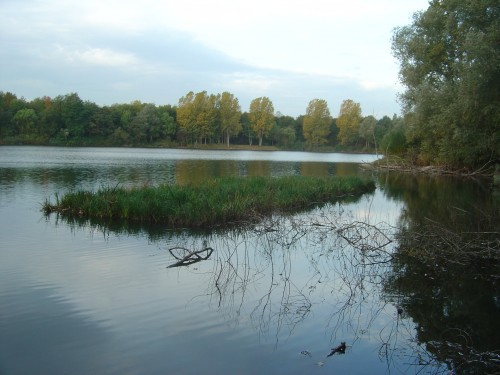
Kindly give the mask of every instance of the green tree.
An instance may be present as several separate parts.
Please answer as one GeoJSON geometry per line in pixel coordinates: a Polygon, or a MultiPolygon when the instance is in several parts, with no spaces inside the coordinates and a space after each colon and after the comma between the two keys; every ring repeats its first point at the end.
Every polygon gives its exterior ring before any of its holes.
{"type": "Polygon", "coordinates": [[[115,140],[122,139],[127,141],[126,145],[137,145],[145,142],[147,137],[146,130],[146,126],[143,121],[136,120],[136,118],[145,106],[140,100],[136,100],[128,104],[119,105],[119,113],[121,129],[118,133],[118,137],[114,137],[115,140]]]}
{"type": "Polygon", "coordinates": [[[117,126],[117,122],[112,109],[106,106],[100,107],[94,104],[96,108],[91,112],[93,113],[91,117],[90,122],[88,129],[88,134],[92,137],[106,137],[113,133],[117,126]]]}
{"type": "Polygon", "coordinates": [[[231,145],[230,144],[230,137],[238,135],[242,129],[240,121],[241,113],[241,108],[239,104],[238,99],[234,97],[234,95],[224,91],[218,99],[218,109],[219,113],[220,129],[226,141],[227,146],[231,145]]]}
{"type": "Polygon", "coordinates": [[[459,168],[476,168],[500,157],[500,3],[496,0],[432,0],[427,10],[415,14],[410,25],[396,29],[393,38],[392,49],[400,64],[400,78],[406,89],[402,97],[404,114],[414,114],[408,118],[406,136],[411,147],[418,152],[418,162],[423,163],[437,163],[459,168]]]}
{"type": "Polygon", "coordinates": [[[377,146],[375,136],[375,130],[377,122],[374,116],[370,115],[362,119],[359,128],[359,135],[360,139],[364,141],[366,149],[370,148],[371,143],[376,147],[377,146]]]}
{"type": "Polygon", "coordinates": [[[328,106],[326,101],[321,99],[314,99],[309,102],[303,122],[303,132],[306,142],[311,146],[319,146],[327,143],[332,120],[328,106]]]}
{"type": "Polygon", "coordinates": [[[156,106],[152,104],[145,104],[139,112],[132,121],[133,128],[136,129],[134,141],[139,144],[150,143],[159,139],[164,135],[164,131],[163,124],[157,110],[156,106]]]}
{"type": "Polygon", "coordinates": [[[84,103],[76,93],[71,93],[58,98],[60,101],[60,111],[63,129],[63,135],[65,139],[70,140],[77,143],[81,141],[82,137],[85,135],[90,118],[89,114],[84,103]]]}
{"type": "Polygon", "coordinates": [[[164,105],[158,107],[158,113],[160,117],[162,124],[164,132],[164,138],[170,141],[174,139],[177,131],[177,128],[175,120],[176,114],[176,109],[170,105],[164,105]]]}
{"type": "Polygon", "coordinates": [[[277,136],[277,144],[284,147],[289,148],[294,147],[297,140],[296,127],[296,120],[290,116],[282,115],[278,112],[275,118],[275,121],[279,130],[277,136]]]}
{"type": "Polygon", "coordinates": [[[336,124],[339,129],[338,138],[339,142],[343,145],[353,145],[357,143],[359,139],[359,127],[362,119],[361,108],[359,103],[357,103],[350,99],[349,99],[342,102],[338,118],[336,124]]]}
{"type": "Polygon", "coordinates": [[[389,154],[403,154],[407,149],[407,142],[405,128],[405,122],[403,118],[394,116],[391,122],[391,126],[385,134],[380,143],[381,148],[384,153],[389,154]]]}
{"type": "Polygon", "coordinates": [[[303,130],[303,126],[305,115],[300,115],[296,118],[295,125],[295,129],[297,142],[298,142],[301,144],[303,144],[305,140],[304,137],[303,130]]]}
{"type": "Polygon", "coordinates": [[[242,126],[242,132],[241,136],[243,136],[250,146],[253,144],[253,138],[255,134],[252,129],[249,118],[250,117],[248,112],[245,112],[241,114],[240,118],[240,122],[242,126]]]}
{"type": "Polygon", "coordinates": [[[13,119],[16,113],[27,106],[23,102],[23,100],[18,99],[16,95],[9,92],[5,93],[0,91],[0,136],[4,137],[15,136],[19,132],[13,119]]]}
{"type": "Polygon", "coordinates": [[[294,145],[296,141],[296,136],[295,131],[293,127],[287,127],[283,128],[280,128],[279,138],[278,141],[280,146],[283,146],[288,148],[294,145]]]}
{"type": "Polygon", "coordinates": [[[382,139],[387,132],[391,126],[392,122],[390,117],[386,116],[383,117],[377,121],[377,123],[375,127],[375,136],[376,144],[379,145],[382,139]]]}
{"type": "Polygon", "coordinates": [[[53,99],[46,97],[44,99],[44,108],[40,115],[41,127],[45,138],[50,142],[55,139],[61,135],[61,129],[64,127],[63,124],[61,113],[62,97],[60,96],[53,99]]]}
{"type": "Polygon", "coordinates": [[[250,126],[253,131],[257,136],[259,140],[259,146],[262,146],[262,143],[264,136],[267,136],[271,130],[274,123],[274,108],[272,103],[270,99],[266,97],[262,97],[252,100],[250,105],[249,116],[250,126]]]}
{"type": "Polygon", "coordinates": [[[38,121],[38,117],[34,109],[29,108],[25,108],[18,111],[14,116],[13,120],[18,128],[20,135],[22,139],[27,141],[31,140],[35,140],[39,133],[36,126],[38,121]]]}

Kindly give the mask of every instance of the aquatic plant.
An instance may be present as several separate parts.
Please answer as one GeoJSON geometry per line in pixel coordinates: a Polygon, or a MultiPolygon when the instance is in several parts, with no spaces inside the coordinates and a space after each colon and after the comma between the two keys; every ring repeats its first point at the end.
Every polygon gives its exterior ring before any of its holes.
{"type": "Polygon", "coordinates": [[[311,208],[350,197],[358,196],[375,189],[374,183],[355,176],[347,177],[323,177],[286,176],[278,178],[266,177],[227,177],[207,180],[200,184],[147,186],[128,189],[122,188],[102,188],[97,191],[80,191],[68,193],[62,197],[56,196],[56,203],[52,204],[48,199],[43,205],[43,211],[47,214],[54,212],[67,216],[87,218],[120,219],[142,222],[163,223],[170,227],[184,227],[199,228],[224,225],[241,222],[254,222],[257,218],[273,213],[288,213],[311,208]]]}

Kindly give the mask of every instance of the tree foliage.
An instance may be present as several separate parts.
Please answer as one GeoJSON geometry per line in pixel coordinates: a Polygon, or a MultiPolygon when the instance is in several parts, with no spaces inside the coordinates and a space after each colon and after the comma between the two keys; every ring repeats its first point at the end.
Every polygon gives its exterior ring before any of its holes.
{"type": "Polygon", "coordinates": [[[19,128],[19,132],[22,138],[27,137],[28,139],[32,136],[36,136],[38,132],[36,128],[36,124],[38,119],[38,117],[34,109],[28,108],[23,108],[16,112],[13,118],[13,120],[19,128]]]}
{"type": "Polygon", "coordinates": [[[415,14],[411,25],[395,29],[392,46],[394,54],[400,62],[400,77],[407,90],[402,96],[405,114],[410,114],[405,130],[408,141],[420,163],[438,163],[457,168],[476,168],[490,161],[498,160],[500,151],[500,3],[496,0],[433,0],[426,11],[415,14]]]}
{"type": "Polygon", "coordinates": [[[407,150],[407,142],[405,130],[405,122],[403,118],[399,117],[394,117],[387,131],[383,137],[380,142],[380,146],[382,150],[385,154],[404,154],[407,150]]]}
{"type": "Polygon", "coordinates": [[[242,128],[240,121],[241,113],[241,108],[238,99],[234,97],[234,95],[228,92],[223,92],[218,98],[218,109],[219,113],[220,129],[222,133],[225,138],[227,146],[231,145],[230,144],[230,136],[237,136],[240,132],[242,128]]]}
{"type": "Polygon", "coordinates": [[[216,119],[216,97],[213,95],[208,95],[206,91],[203,91],[196,94],[190,92],[179,100],[179,105],[177,111],[177,120],[185,139],[191,143],[207,141],[215,135],[214,127],[216,119]]]}
{"type": "Polygon", "coordinates": [[[342,145],[352,145],[357,143],[358,139],[359,131],[359,127],[362,120],[361,107],[359,103],[357,103],[350,99],[347,99],[342,102],[339,114],[337,121],[337,127],[339,128],[338,139],[342,145]]]}
{"type": "MultiPolygon", "coordinates": [[[[72,146],[173,146],[205,143],[220,144],[252,144],[256,138],[262,144],[293,150],[302,150],[306,147],[314,149],[336,147],[338,130],[335,119],[331,119],[326,101],[317,99],[311,100],[306,114],[294,118],[274,111],[273,105],[269,98],[262,97],[254,100],[249,112],[242,113],[238,99],[232,93],[210,94],[204,91],[198,93],[190,92],[180,98],[177,106],[144,103],[138,100],[126,103],[103,106],[82,99],[75,93],[57,96],[53,98],[45,96],[28,101],[13,94],[0,91],[0,144],[30,144],[72,146]]],[[[378,143],[392,128],[394,120],[385,117],[376,123],[374,132],[378,143]]],[[[353,143],[361,145],[366,142],[364,133],[353,134],[353,143]]],[[[370,150],[371,145],[363,150],[370,150]]]]}
{"type": "Polygon", "coordinates": [[[268,135],[272,128],[274,121],[274,108],[272,103],[270,99],[266,97],[260,97],[253,100],[250,105],[249,118],[250,124],[252,129],[258,137],[259,141],[259,146],[262,146],[262,143],[264,136],[268,135]]]}
{"type": "Polygon", "coordinates": [[[303,122],[303,131],[304,137],[307,143],[312,146],[324,145],[328,140],[328,136],[330,132],[330,128],[332,120],[328,106],[326,101],[321,99],[314,99],[309,102],[303,122]]]}
{"type": "Polygon", "coordinates": [[[359,128],[359,138],[365,142],[365,148],[369,148],[371,143],[376,146],[375,134],[375,130],[377,122],[374,116],[370,115],[362,119],[359,128]]]}

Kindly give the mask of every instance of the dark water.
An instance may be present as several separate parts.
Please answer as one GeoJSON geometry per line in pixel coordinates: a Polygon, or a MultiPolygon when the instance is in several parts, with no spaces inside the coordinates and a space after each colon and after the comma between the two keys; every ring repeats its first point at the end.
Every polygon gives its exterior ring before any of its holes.
{"type": "MultiPolygon", "coordinates": [[[[498,263],[475,257],[473,263],[458,255],[455,262],[443,261],[443,257],[400,252],[401,244],[418,248],[419,232],[431,233],[427,224],[431,221],[440,234],[451,225],[463,232],[485,232],[479,241],[492,250],[498,241],[497,224],[498,201],[493,200],[486,182],[434,177],[415,177],[400,175],[373,175],[359,170],[358,163],[372,161],[374,156],[280,152],[242,152],[124,149],[0,147],[0,374],[311,374],[328,373],[363,374],[472,373],[493,372],[500,347],[498,263]],[[65,221],[54,215],[47,218],[39,211],[44,200],[73,189],[200,181],[207,177],[226,175],[289,175],[339,175],[362,174],[377,181],[378,190],[353,202],[330,205],[290,217],[273,217],[252,228],[213,233],[200,233],[157,227],[135,227],[128,225],[65,221]],[[179,248],[194,250],[208,247],[214,250],[208,259],[186,267],[166,268],[177,261],[168,249],[179,248]],[[347,345],[345,353],[326,356],[343,341],[347,345]]],[[[465,236],[454,243],[466,242],[465,236]]]]}

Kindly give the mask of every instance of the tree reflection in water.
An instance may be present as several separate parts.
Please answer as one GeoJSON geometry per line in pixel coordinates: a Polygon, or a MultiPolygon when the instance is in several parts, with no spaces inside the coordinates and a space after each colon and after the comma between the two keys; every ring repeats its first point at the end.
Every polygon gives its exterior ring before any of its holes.
{"type": "Polygon", "coordinates": [[[500,288],[499,284],[500,266],[500,206],[488,189],[488,185],[479,181],[474,184],[466,180],[441,177],[388,175],[379,177],[387,196],[402,198],[407,206],[401,215],[395,239],[398,245],[394,253],[392,272],[384,284],[384,294],[398,299],[405,314],[412,319],[416,327],[416,339],[437,361],[445,363],[457,374],[477,374],[500,373],[500,288]]]}
{"type": "MultiPolygon", "coordinates": [[[[361,219],[337,204],[297,215],[263,218],[259,225],[203,234],[183,233],[168,233],[168,243],[193,250],[210,247],[214,250],[210,258],[175,272],[191,272],[203,276],[205,290],[194,298],[208,298],[213,308],[218,310],[229,324],[235,326],[248,321],[262,337],[273,337],[276,348],[283,340],[292,339],[301,326],[322,325],[334,347],[342,341],[347,341],[347,354],[358,346],[376,343],[380,360],[385,361],[388,372],[417,373],[494,373],[500,371],[499,340],[500,324],[498,318],[500,310],[498,279],[499,234],[498,212],[483,214],[483,222],[479,223],[477,217],[454,215],[447,228],[433,220],[431,215],[425,220],[415,214],[410,203],[397,226],[361,219]]],[[[165,238],[155,232],[148,235],[160,244],[165,238]]],[[[92,223],[93,228],[106,229],[107,225],[92,223]]]]}
{"type": "MultiPolygon", "coordinates": [[[[319,311],[314,316],[325,316],[325,321],[321,322],[330,337],[330,344],[337,344],[349,337],[347,352],[365,340],[378,339],[379,357],[387,363],[388,372],[396,366],[404,367],[403,371],[412,366],[421,366],[443,372],[446,368],[416,341],[413,324],[408,310],[398,315],[397,305],[403,298],[383,291],[392,273],[395,228],[383,222],[374,224],[357,220],[339,205],[316,210],[307,214],[295,216],[276,216],[265,219],[250,230],[234,230],[221,234],[214,234],[200,238],[194,247],[210,245],[215,250],[208,276],[207,290],[199,297],[210,296],[212,302],[224,315],[226,320],[236,325],[249,316],[253,326],[260,335],[275,338],[275,347],[282,340],[291,338],[299,324],[303,324],[317,310],[329,311],[326,315],[319,311]]],[[[197,270],[193,272],[208,272],[197,270]]]]}
{"type": "Polygon", "coordinates": [[[458,373],[471,374],[499,373],[500,369],[500,340],[498,334],[500,330],[500,291],[498,283],[500,252],[500,237],[498,222],[488,215],[487,223],[483,223],[481,232],[475,231],[471,226],[458,219],[449,222],[447,227],[432,221],[400,228],[398,235],[399,245],[394,257],[392,275],[385,284],[386,293],[401,296],[401,304],[404,310],[415,322],[418,342],[425,343],[426,349],[440,361],[446,363],[458,373]]]}

